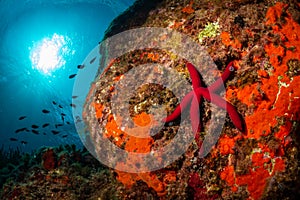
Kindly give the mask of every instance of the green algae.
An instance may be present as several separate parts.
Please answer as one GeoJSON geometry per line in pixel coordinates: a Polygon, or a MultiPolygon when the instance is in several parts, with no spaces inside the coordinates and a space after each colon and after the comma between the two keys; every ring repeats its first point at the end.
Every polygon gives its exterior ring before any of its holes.
{"type": "Polygon", "coordinates": [[[210,38],[215,37],[220,34],[220,27],[218,22],[209,22],[205,27],[198,35],[198,39],[201,44],[205,38],[210,38]]]}

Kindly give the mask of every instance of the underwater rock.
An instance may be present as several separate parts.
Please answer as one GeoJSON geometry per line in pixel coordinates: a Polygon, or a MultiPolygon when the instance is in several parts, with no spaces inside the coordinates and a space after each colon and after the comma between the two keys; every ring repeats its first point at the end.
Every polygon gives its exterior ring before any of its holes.
{"type": "MultiPolygon", "coordinates": [[[[240,134],[227,117],[219,139],[207,156],[203,158],[198,157],[199,150],[198,145],[208,134],[208,126],[217,126],[211,119],[212,108],[206,103],[200,108],[203,131],[199,133],[199,140],[192,143],[185,154],[168,167],[153,172],[141,173],[128,173],[115,170],[116,179],[122,183],[126,189],[122,194],[124,199],[134,193],[142,196],[147,192],[152,198],[175,199],[293,199],[300,195],[298,188],[300,184],[299,169],[299,151],[300,91],[298,86],[300,82],[299,64],[300,56],[300,44],[299,3],[285,0],[276,3],[269,1],[229,0],[219,1],[176,1],[172,0],[154,1],[146,1],[140,0],[112,22],[106,33],[104,39],[127,30],[142,27],[161,27],[175,30],[190,37],[205,48],[212,59],[216,63],[218,70],[205,66],[198,66],[201,71],[210,72],[211,76],[202,81],[207,85],[213,83],[225,69],[226,64],[232,61],[237,70],[225,86],[225,99],[232,104],[245,120],[245,135],[240,134]],[[152,196],[154,190],[157,197],[152,196]],[[142,189],[137,189],[140,184],[142,189]]],[[[102,56],[97,78],[91,86],[84,109],[83,119],[86,123],[97,152],[105,153],[109,150],[97,142],[102,137],[109,138],[110,142],[126,151],[148,153],[171,142],[180,127],[185,126],[177,121],[165,125],[155,136],[141,139],[132,137],[127,131],[132,131],[133,123],[147,122],[153,117],[149,109],[153,106],[158,107],[163,104],[170,115],[180,101],[167,88],[146,84],[138,88],[129,101],[129,114],[132,120],[122,116],[113,116],[111,99],[118,92],[115,85],[126,77],[126,73],[140,65],[148,63],[167,63],[169,68],[175,70],[190,82],[188,70],[186,66],[187,61],[161,49],[139,49],[108,61],[102,56]]],[[[137,167],[140,162],[117,158],[108,158],[119,167],[128,162],[137,167]]],[[[146,79],[150,76],[141,69],[140,75],[146,79]]],[[[180,38],[174,41],[174,47],[181,43],[180,38]]],[[[146,35],[137,42],[148,39],[146,35]]],[[[101,49],[104,56],[109,51],[101,49]]],[[[159,75],[159,67],[153,70],[159,75]]],[[[144,132],[140,129],[133,129],[137,132],[144,132]]],[[[155,41],[164,40],[163,36],[155,41]]],[[[126,109],[120,106],[121,112],[126,109]]]]}

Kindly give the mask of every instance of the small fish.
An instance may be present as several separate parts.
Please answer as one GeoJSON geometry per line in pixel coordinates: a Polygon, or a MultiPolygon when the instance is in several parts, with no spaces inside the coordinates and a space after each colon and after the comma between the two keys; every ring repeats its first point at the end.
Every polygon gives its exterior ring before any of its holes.
{"type": "Polygon", "coordinates": [[[34,129],[36,129],[40,127],[36,125],[35,125],[30,126],[34,129]]]}
{"type": "Polygon", "coordinates": [[[69,76],[69,79],[75,78],[74,77],[78,74],[73,74],[69,76]]]}
{"type": "Polygon", "coordinates": [[[16,130],[15,129],[15,133],[17,133],[22,132],[28,130],[25,128],[21,128],[16,130]]]}
{"type": "Polygon", "coordinates": [[[96,57],[94,57],[90,62],[90,64],[93,64],[96,59],[96,57]]]}
{"type": "Polygon", "coordinates": [[[21,141],[21,144],[25,145],[29,143],[26,141],[21,141]]]}
{"type": "Polygon", "coordinates": [[[36,130],[30,130],[33,132],[31,133],[38,134],[40,133],[36,130]]]}
{"type": "Polygon", "coordinates": [[[69,121],[65,122],[69,125],[70,125],[70,122],[69,121]]]}
{"type": "Polygon", "coordinates": [[[63,124],[65,120],[64,116],[61,116],[61,117],[63,124]]]}
{"type": "Polygon", "coordinates": [[[18,120],[24,120],[26,117],[27,116],[20,116],[18,120]]]}
{"type": "Polygon", "coordinates": [[[79,116],[76,116],[76,123],[78,123],[82,122],[82,121],[79,116]]]}
{"type": "Polygon", "coordinates": [[[17,133],[22,132],[20,131],[22,130],[18,129],[14,131],[16,132],[14,133],[17,133]]]}
{"type": "Polygon", "coordinates": [[[66,116],[66,114],[65,113],[61,113],[61,116],[66,116]]]}
{"type": "Polygon", "coordinates": [[[63,108],[60,104],[59,106],[58,104],[59,108],[63,108]]]}
{"type": "Polygon", "coordinates": [[[52,101],[53,105],[57,105],[58,104],[54,101],[52,101]]]}
{"type": "Polygon", "coordinates": [[[63,135],[62,138],[65,138],[69,135],[63,135]]]}
{"type": "Polygon", "coordinates": [[[52,134],[55,135],[61,132],[53,130],[50,132],[54,133],[52,134]]]}
{"type": "Polygon", "coordinates": [[[62,124],[55,124],[56,129],[58,127],[60,127],[64,125],[62,124]]]}
{"type": "Polygon", "coordinates": [[[26,128],[25,129],[26,132],[30,132],[30,130],[26,128]]]}
{"type": "Polygon", "coordinates": [[[77,67],[78,69],[82,69],[86,66],[82,65],[78,65],[77,67]]]}
{"type": "Polygon", "coordinates": [[[41,126],[44,128],[50,125],[49,123],[46,123],[41,126]]]}
{"type": "Polygon", "coordinates": [[[76,105],[74,104],[70,104],[71,107],[76,108],[76,105]]]}
{"type": "Polygon", "coordinates": [[[43,109],[42,112],[46,114],[50,113],[50,111],[45,109],[43,109]]]}
{"type": "Polygon", "coordinates": [[[11,136],[10,141],[18,141],[18,139],[16,138],[12,138],[11,136]]]}
{"type": "Polygon", "coordinates": [[[73,99],[75,99],[79,96],[72,96],[73,99]]]}

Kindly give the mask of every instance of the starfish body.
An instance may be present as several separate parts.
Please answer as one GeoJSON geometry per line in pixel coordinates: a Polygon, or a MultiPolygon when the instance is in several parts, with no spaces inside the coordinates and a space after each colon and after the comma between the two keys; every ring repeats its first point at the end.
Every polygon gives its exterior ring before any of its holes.
{"type": "Polygon", "coordinates": [[[223,84],[229,77],[234,70],[233,64],[231,61],[227,66],[225,70],[219,79],[218,79],[211,85],[207,88],[202,86],[201,79],[199,74],[196,68],[190,63],[186,64],[188,69],[192,80],[193,91],[189,92],[182,100],[180,104],[176,107],[172,114],[166,117],[163,121],[165,122],[169,122],[174,120],[180,116],[182,111],[186,109],[190,103],[191,104],[190,109],[190,117],[192,125],[192,129],[195,134],[200,132],[201,128],[200,111],[199,107],[202,103],[202,97],[209,101],[221,108],[227,110],[228,114],[236,128],[243,132],[244,130],[244,123],[242,118],[236,110],[234,106],[216,94],[216,92],[220,89],[223,84]]]}
{"type": "MultiPolygon", "coordinates": [[[[193,132],[196,133],[200,132],[201,126],[201,124],[200,117],[196,117],[200,115],[200,110],[198,105],[201,105],[202,101],[202,99],[200,95],[196,95],[194,94],[192,95],[196,98],[192,98],[192,101],[190,109],[190,115],[193,120],[191,120],[193,132]]],[[[202,86],[201,79],[199,74],[194,66],[190,63],[188,63],[187,66],[188,69],[192,80],[193,91],[194,91],[198,88],[201,88],[202,86]]],[[[195,139],[198,139],[198,135],[196,135],[197,138],[195,139]]]]}

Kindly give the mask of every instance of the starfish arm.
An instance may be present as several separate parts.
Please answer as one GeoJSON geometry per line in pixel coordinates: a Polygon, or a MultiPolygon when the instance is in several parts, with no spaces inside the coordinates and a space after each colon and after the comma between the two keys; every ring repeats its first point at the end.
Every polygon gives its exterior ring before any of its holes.
{"type": "Polygon", "coordinates": [[[189,92],[182,100],[181,102],[175,109],[172,113],[172,114],[168,116],[161,121],[165,122],[169,122],[174,120],[180,116],[183,109],[184,111],[188,105],[192,100],[194,94],[193,92],[189,92]]]}
{"type": "Polygon", "coordinates": [[[202,96],[209,101],[213,103],[223,109],[227,110],[228,113],[234,125],[242,132],[244,131],[244,125],[242,117],[239,114],[236,110],[234,106],[219,96],[213,93],[209,93],[208,89],[204,88],[199,88],[194,92],[198,95],[196,96],[202,96]]]}
{"type": "Polygon", "coordinates": [[[202,86],[201,79],[199,73],[195,67],[190,63],[188,63],[187,65],[188,71],[189,69],[190,76],[192,80],[192,84],[194,91],[197,88],[202,86]]]}
{"type": "Polygon", "coordinates": [[[210,92],[214,92],[214,93],[221,88],[222,85],[224,85],[224,83],[234,71],[235,69],[233,65],[233,62],[230,62],[225,69],[225,70],[221,76],[221,77],[216,80],[213,84],[208,87],[208,88],[210,92]]]}
{"type": "Polygon", "coordinates": [[[201,105],[202,101],[202,97],[200,96],[194,95],[194,96],[191,103],[190,112],[190,116],[192,127],[192,129],[195,135],[196,134],[199,132],[200,132],[201,126],[200,112],[200,108],[199,105],[201,105]]]}

